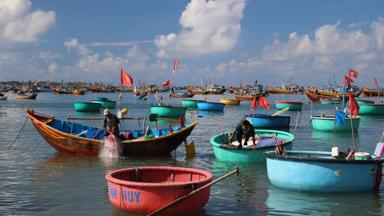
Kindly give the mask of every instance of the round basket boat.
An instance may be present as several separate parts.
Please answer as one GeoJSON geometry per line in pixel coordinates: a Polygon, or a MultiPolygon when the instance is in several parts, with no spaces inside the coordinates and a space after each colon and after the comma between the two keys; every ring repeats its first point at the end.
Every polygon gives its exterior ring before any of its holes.
{"type": "MultiPolygon", "coordinates": [[[[203,186],[211,182],[213,175],[209,172],[197,169],[180,167],[155,166],[153,167],[148,167],[130,168],[117,170],[107,173],[106,178],[108,185],[108,193],[110,202],[116,207],[124,211],[135,214],[148,214],[155,211],[168,204],[198,188],[203,186]]],[[[182,201],[177,205],[164,211],[163,215],[174,215],[189,214],[204,207],[208,200],[210,195],[210,186],[187,199],[182,201]]]]}
{"type": "Polygon", "coordinates": [[[97,103],[87,102],[76,102],[75,101],[74,106],[75,111],[80,112],[96,112],[100,111],[101,107],[101,104],[97,103]]]}

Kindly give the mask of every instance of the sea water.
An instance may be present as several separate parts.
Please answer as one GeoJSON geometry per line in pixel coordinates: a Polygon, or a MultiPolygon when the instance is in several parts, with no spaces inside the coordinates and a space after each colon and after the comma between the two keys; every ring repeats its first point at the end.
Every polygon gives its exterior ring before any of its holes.
{"type": "MultiPolygon", "coordinates": [[[[187,121],[198,121],[199,125],[193,131],[187,142],[194,140],[196,151],[195,157],[186,157],[185,150],[182,145],[168,157],[158,158],[126,158],[113,160],[109,164],[99,157],[86,157],[61,154],[47,144],[29,122],[11,148],[6,149],[19,132],[26,118],[23,108],[28,106],[42,113],[54,116],[58,119],[66,120],[68,116],[87,116],[102,115],[102,113],[75,113],[72,104],[77,101],[89,101],[97,97],[107,97],[113,100],[118,100],[118,94],[100,94],[88,93],[84,96],[60,95],[48,93],[40,93],[35,101],[16,100],[10,94],[7,101],[0,101],[0,215],[114,215],[127,215],[111,205],[108,199],[108,192],[105,175],[108,171],[121,168],[145,166],[180,166],[200,168],[212,172],[215,178],[219,177],[239,166],[240,176],[231,176],[212,186],[210,199],[204,208],[192,215],[384,215],[384,189],[383,184],[378,192],[372,192],[352,194],[321,194],[303,193],[279,189],[269,184],[265,164],[239,164],[216,161],[209,139],[214,135],[233,130],[244,114],[249,114],[249,102],[241,102],[241,106],[226,106],[223,112],[201,112],[194,110],[188,110],[186,115],[187,121]]],[[[271,113],[276,111],[273,105],[275,100],[295,100],[305,102],[300,115],[301,120],[295,134],[296,138],[292,145],[293,150],[321,150],[330,151],[335,143],[341,151],[352,147],[351,133],[336,134],[313,131],[310,124],[311,107],[305,95],[269,95],[268,99],[272,106],[270,112],[258,107],[255,113],[271,113]]],[[[355,134],[355,144],[360,152],[373,152],[384,129],[384,116],[363,116],[361,120],[359,132],[355,134]]],[[[123,106],[128,108],[129,116],[148,116],[150,104],[155,102],[153,96],[146,101],[136,102],[135,97],[129,94],[123,94],[123,106]]],[[[312,114],[333,114],[335,109],[333,105],[314,104],[312,114]]],[[[136,121],[122,121],[121,128],[144,128],[150,124],[136,121]]],[[[181,99],[170,99],[164,94],[165,103],[181,105],[181,99]]],[[[102,121],[76,121],[84,124],[102,127],[102,121]]],[[[290,124],[294,125],[297,113],[288,111],[284,114],[292,116],[290,124]]],[[[218,101],[223,95],[208,95],[208,101],[218,101]]],[[[159,122],[160,126],[167,127],[166,123],[159,122]]],[[[198,95],[193,98],[201,99],[198,95]]]]}

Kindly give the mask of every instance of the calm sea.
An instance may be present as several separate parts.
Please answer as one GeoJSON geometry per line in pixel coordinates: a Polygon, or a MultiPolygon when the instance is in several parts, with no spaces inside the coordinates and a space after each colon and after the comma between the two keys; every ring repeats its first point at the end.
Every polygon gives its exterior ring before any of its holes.
{"type": "MultiPolygon", "coordinates": [[[[0,215],[127,215],[112,206],[108,200],[106,183],[104,176],[110,170],[129,167],[160,165],[193,167],[211,171],[216,178],[240,166],[240,176],[232,176],[212,186],[210,200],[203,209],[192,215],[384,215],[384,184],[378,193],[374,192],[349,194],[316,194],[295,192],[279,189],[269,184],[265,164],[236,164],[220,162],[215,159],[209,140],[213,135],[232,130],[244,114],[249,114],[249,102],[244,102],[238,107],[226,107],[224,112],[212,113],[188,111],[186,116],[189,121],[196,121],[200,123],[188,139],[195,141],[197,153],[194,158],[186,158],[184,147],[179,147],[176,152],[167,158],[155,159],[145,159],[127,158],[116,161],[107,161],[94,157],[83,157],[60,154],[46,143],[28,121],[16,142],[8,150],[9,146],[18,135],[26,119],[23,109],[28,106],[42,113],[65,119],[70,115],[80,115],[74,112],[73,103],[77,101],[89,101],[100,95],[117,101],[117,94],[97,94],[89,93],[84,96],[56,95],[49,93],[40,93],[35,101],[15,100],[11,94],[6,102],[0,100],[0,215]]],[[[315,104],[312,108],[305,95],[272,95],[267,98],[272,103],[277,99],[297,100],[305,102],[297,129],[293,149],[298,150],[330,150],[334,143],[334,134],[314,132],[309,121],[310,114],[334,113],[335,106],[315,104]]],[[[362,117],[359,132],[354,136],[358,149],[372,153],[384,129],[384,116],[362,117]]],[[[150,103],[155,101],[153,96],[147,101],[138,101],[132,96],[126,93],[123,97],[124,107],[128,107],[130,116],[148,116],[150,103]]],[[[336,136],[336,142],[341,150],[352,147],[351,133],[336,136]]],[[[126,127],[137,127],[142,126],[137,121],[122,123],[126,127]]],[[[170,100],[164,95],[166,103],[180,105],[182,100],[176,99],[170,100]]],[[[291,133],[298,112],[285,112],[292,117],[291,133]]],[[[221,96],[208,96],[209,101],[218,101],[221,96]]],[[[257,108],[256,113],[267,113],[263,108],[257,108]]],[[[87,123],[100,126],[102,122],[91,121],[87,123]]],[[[277,111],[272,105],[271,113],[277,111]]]]}

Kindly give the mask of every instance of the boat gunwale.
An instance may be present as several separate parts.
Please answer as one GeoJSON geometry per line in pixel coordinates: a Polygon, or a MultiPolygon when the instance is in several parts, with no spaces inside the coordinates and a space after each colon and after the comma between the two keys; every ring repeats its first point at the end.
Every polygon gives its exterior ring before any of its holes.
{"type": "Polygon", "coordinates": [[[307,162],[317,162],[328,163],[355,164],[367,164],[382,163],[384,162],[384,158],[380,158],[379,160],[369,159],[371,160],[348,160],[344,158],[342,159],[336,158],[332,158],[331,156],[331,152],[319,151],[295,151],[289,150],[291,151],[287,151],[287,155],[276,155],[274,151],[269,151],[264,153],[265,157],[268,159],[282,160],[286,161],[307,162]],[[307,157],[301,156],[303,157],[290,155],[288,154],[291,153],[306,155],[318,155],[320,154],[330,156],[330,158],[321,158],[307,157]]]}
{"type": "Polygon", "coordinates": [[[245,116],[245,117],[256,118],[263,118],[261,119],[269,118],[273,118],[275,119],[280,118],[284,119],[291,118],[291,116],[286,116],[278,115],[274,116],[266,114],[248,114],[246,115],[245,116]]]}
{"type": "Polygon", "coordinates": [[[201,169],[186,167],[182,167],[160,166],[147,166],[145,167],[125,168],[111,171],[106,174],[105,179],[109,182],[121,185],[125,187],[146,188],[151,188],[158,187],[165,188],[163,187],[181,188],[179,187],[185,188],[185,186],[200,184],[210,182],[213,178],[213,173],[201,169]],[[156,182],[156,183],[121,180],[114,177],[112,175],[125,172],[126,171],[132,171],[137,170],[141,171],[146,170],[151,170],[153,169],[174,171],[175,173],[178,171],[186,171],[191,173],[205,176],[206,178],[187,182],[180,182],[170,181],[163,183],[156,182]]]}
{"type": "MultiPolygon", "coordinates": [[[[316,116],[318,115],[310,116],[311,121],[312,120],[335,120],[335,115],[331,114],[327,114],[324,116],[316,116]]],[[[356,120],[360,119],[360,116],[356,116],[351,118],[350,116],[346,116],[346,118],[344,119],[348,120],[352,120],[350,119],[356,120]]]]}
{"type": "Polygon", "coordinates": [[[275,101],[276,104],[288,104],[299,105],[303,105],[303,103],[302,102],[288,101],[275,101]]]}

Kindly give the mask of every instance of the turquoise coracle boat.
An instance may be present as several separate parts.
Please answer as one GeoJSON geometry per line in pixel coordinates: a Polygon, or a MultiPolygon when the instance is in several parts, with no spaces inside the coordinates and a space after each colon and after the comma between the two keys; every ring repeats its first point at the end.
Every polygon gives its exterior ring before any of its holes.
{"type": "Polygon", "coordinates": [[[184,107],[173,106],[159,105],[154,105],[150,107],[150,113],[153,114],[157,114],[158,117],[173,118],[175,118],[184,117],[186,112],[186,108],[184,107]]]}
{"type": "Polygon", "coordinates": [[[207,111],[223,111],[223,110],[225,106],[225,104],[217,102],[210,102],[202,101],[197,104],[198,110],[207,111]]]}
{"type": "Polygon", "coordinates": [[[238,163],[258,163],[265,162],[265,158],[264,153],[267,151],[274,150],[278,141],[281,140],[286,149],[290,149],[292,143],[295,138],[293,134],[282,131],[274,130],[255,130],[257,138],[257,145],[255,149],[251,147],[253,146],[251,139],[248,141],[248,145],[244,146],[241,150],[236,147],[240,144],[236,141],[229,145],[227,145],[227,139],[230,135],[230,132],[218,135],[211,138],[210,142],[213,148],[215,156],[217,160],[222,161],[238,163]]]}
{"type": "MultiPolygon", "coordinates": [[[[351,117],[346,117],[344,125],[338,124],[335,123],[335,115],[323,115],[321,116],[311,116],[311,123],[314,130],[323,131],[327,131],[331,132],[335,131],[336,132],[347,131],[351,131],[351,117]]],[[[354,131],[357,131],[359,127],[360,123],[360,117],[352,117],[352,123],[354,131]]]]}
{"type": "Polygon", "coordinates": [[[101,104],[89,102],[76,102],[75,104],[74,102],[74,107],[75,111],[80,112],[96,112],[100,111],[101,107],[101,104]]]}
{"type": "Polygon", "coordinates": [[[249,115],[245,115],[246,119],[256,128],[267,129],[272,129],[289,128],[290,122],[290,116],[278,116],[280,115],[275,116],[263,114],[251,114],[249,115]]]}
{"type": "Polygon", "coordinates": [[[374,104],[374,101],[368,100],[358,99],[356,100],[359,105],[366,104],[374,104]]]}
{"type": "Polygon", "coordinates": [[[289,109],[287,110],[301,110],[302,108],[303,103],[301,102],[285,101],[277,101],[275,102],[276,108],[276,109],[280,110],[284,109],[288,107],[289,109]]]}
{"type": "Polygon", "coordinates": [[[362,115],[384,115],[384,104],[361,104],[359,110],[359,114],[362,115]]]}
{"type": "Polygon", "coordinates": [[[183,99],[182,102],[182,106],[189,108],[197,108],[197,104],[200,102],[204,102],[201,100],[185,99],[183,99]]]}
{"type": "Polygon", "coordinates": [[[116,102],[108,99],[106,98],[96,98],[96,100],[92,100],[92,103],[96,103],[100,104],[102,108],[112,109],[116,108],[116,102]]]}
{"type": "Polygon", "coordinates": [[[344,156],[333,158],[331,152],[313,151],[287,151],[286,155],[277,155],[272,151],[265,153],[267,164],[267,172],[269,180],[274,186],[286,189],[299,191],[312,192],[325,192],[329,193],[350,192],[357,192],[377,190],[381,184],[382,167],[383,159],[373,159],[374,155],[367,158],[357,158],[357,151],[355,154],[355,159],[346,160],[344,156]]]}

